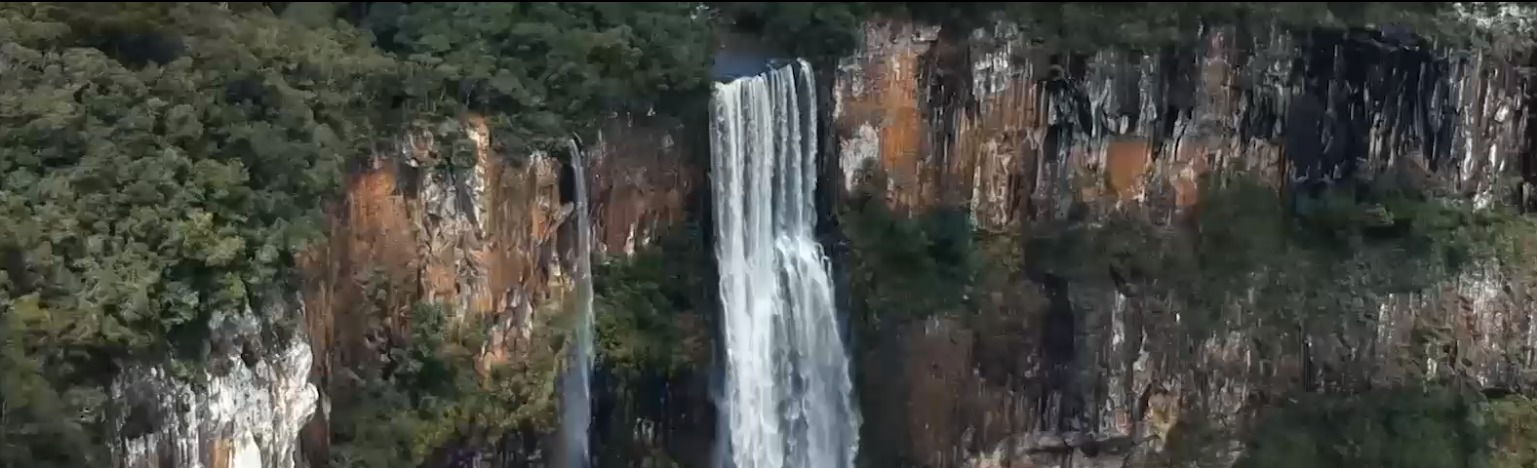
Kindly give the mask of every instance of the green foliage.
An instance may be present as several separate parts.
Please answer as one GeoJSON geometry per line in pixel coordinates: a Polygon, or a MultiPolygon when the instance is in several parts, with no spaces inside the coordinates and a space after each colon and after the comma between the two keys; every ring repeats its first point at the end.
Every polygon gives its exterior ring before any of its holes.
{"type": "Polygon", "coordinates": [[[1527,396],[1511,395],[1504,398],[1488,401],[1480,404],[1478,414],[1482,416],[1480,420],[1490,437],[1489,446],[1490,468],[1516,468],[1537,466],[1537,446],[1531,442],[1537,439],[1537,403],[1527,396]]]}
{"type": "Polygon", "coordinates": [[[702,93],[707,82],[712,29],[691,3],[511,2],[456,2],[448,3],[386,3],[374,5],[364,24],[379,36],[381,45],[420,67],[424,73],[413,75],[406,91],[415,98],[447,101],[487,115],[495,133],[494,141],[514,144],[517,149],[546,149],[563,143],[570,134],[590,132],[604,116],[626,112],[644,113],[679,96],[702,93]]]}
{"type": "MultiPolygon", "coordinates": [[[[744,31],[762,36],[769,44],[783,51],[807,58],[837,60],[859,47],[864,23],[873,17],[891,17],[955,29],[964,35],[972,29],[989,28],[1002,21],[1019,27],[1022,40],[1054,50],[1088,53],[1110,48],[1151,51],[1160,47],[1193,40],[1203,26],[1245,24],[1253,28],[1304,31],[1317,28],[1375,27],[1389,24],[1403,26],[1448,45],[1503,48],[1530,41],[1512,32],[1493,27],[1476,27],[1455,13],[1452,2],[1393,3],[1389,2],[1329,2],[1307,3],[1256,2],[899,2],[778,2],[774,3],[720,2],[709,3],[725,21],[744,31]]],[[[1497,7],[1491,2],[1467,5],[1469,11],[1486,13],[1497,7]]]]}
{"type": "MultiPolygon", "coordinates": [[[[397,16],[375,15],[371,24],[405,60],[371,46],[366,35],[335,21],[337,5],[288,5],[281,20],[260,4],[17,3],[0,6],[0,151],[0,317],[3,323],[0,459],[74,466],[96,464],[104,438],[103,391],[117,363],[180,356],[170,367],[191,376],[208,348],[207,323],[223,315],[246,313],[258,292],[283,287],[295,251],[317,234],[317,210],[336,193],[347,158],[371,154],[381,140],[399,138],[404,123],[439,136],[462,133],[455,123],[428,125],[424,121],[467,109],[488,111],[503,135],[535,144],[584,130],[612,111],[642,112],[670,98],[704,89],[708,59],[709,24],[694,19],[694,4],[395,4],[397,16]]],[[[480,380],[441,368],[462,365],[466,357],[456,341],[390,349],[388,359],[406,368],[379,372],[360,391],[364,403],[336,400],[358,427],[342,430],[339,456],[368,458],[347,447],[399,447],[390,460],[416,460],[446,437],[538,420],[548,402],[536,381],[543,371],[498,370],[480,380]],[[415,416],[397,419],[388,409],[411,408],[415,416]]],[[[470,153],[463,138],[445,140],[439,152],[454,166],[470,153]]]]}
{"type": "Polygon", "coordinates": [[[1319,467],[1363,467],[1447,468],[1484,466],[1486,432],[1477,422],[1475,398],[1444,391],[1380,390],[1361,395],[1339,396],[1307,395],[1292,403],[1267,410],[1249,436],[1248,449],[1237,465],[1244,468],[1319,467]]]}
{"type": "MultiPolygon", "coordinates": [[[[265,15],[234,15],[212,7],[181,5],[165,13],[163,27],[178,30],[186,50],[173,62],[133,69],[95,49],[58,45],[44,50],[6,43],[9,69],[3,87],[0,169],[6,179],[0,200],[5,221],[0,227],[5,249],[19,252],[19,263],[8,266],[15,298],[36,297],[39,305],[59,314],[78,314],[77,338],[125,350],[155,349],[165,334],[179,328],[198,328],[211,314],[240,310],[252,290],[273,282],[274,272],[315,230],[309,220],[319,213],[312,200],[325,198],[336,191],[343,155],[359,153],[370,143],[373,95],[365,85],[390,70],[391,62],[353,37],[297,28],[265,15]]],[[[29,13],[35,22],[47,24],[57,8],[44,5],[29,13]]]]}
{"type": "Polygon", "coordinates": [[[1301,196],[1289,204],[1273,189],[1241,175],[1228,181],[1212,179],[1204,183],[1197,216],[1186,226],[1160,226],[1124,213],[1098,224],[1073,223],[1037,230],[1027,249],[1045,271],[1076,280],[1095,281],[1111,276],[1146,294],[1175,301],[1191,331],[1202,335],[1228,318],[1224,313],[1232,302],[1251,293],[1255,303],[1247,310],[1291,324],[1321,317],[1347,317],[1352,309],[1363,312],[1388,294],[1418,292],[1451,278],[1474,263],[1519,259],[1535,226],[1532,220],[1498,208],[1475,210],[1453,201],[1384,183],[1373,186],[1362,199],[1352,192],[1333,191],[1317,197],[1301,196]]]}
{"type": "Polygon", "coordinates": [[[378,365],[349,369],[354,378],[342,399],[334,401],[332,462],[341,467],[420,467],[434,451],[453,441],[469,445],[487,443],[510,431],[549,427],[553,422],[558,350],[549,346],[548,323],[534,326],[539,333],[521,355],[499,362],[488,362],[480,352],[485,348],[489,323],[451,323],[440,306],[419,303],[413,310],[407,338],[390,341],[378,349],[378,365]]]}
{"type": "Polygon", "coordinates": [[[836,60],[852,52],[861,44],[864,21],[881,11],[895,11],[899,4],[888,4],[860,2],[711,2],[717,16],[739,30],[759,36],[769,45],[780,51],[811,60],[836,60]]]}
{"type": "MultiPolygon", "coordinates": [[[[344,156],[366,152],[378,130],[380,95],[395,69],[394,60],[371,49],[362,35],[342,30],[313,30],[284,22],[261,10],[237,13],[209,4],[80,4],[17,3],[0,6],[0,136],[0,250],[6,280],[0,284],[8,354],[6,402],[57,412],[61,422],[39,436],[78,445],[61,449],[70,456],[92,453],[103,435],[100,393],[114,362],[162,358],[174,351],[195,361],[206,352],[207,322],[223,314],[243,313],[256,294],[281,283],[279,273],[302,243],[316,234],[317,202],[336,193],[344,156]]],[[[39,435],[18,419],[6,418],[5,427],[39,435]]]]}
{"type": "Polygon", "coordinates": [[[89,386],[65,387],[55,384],[55,379],[90,380],[92,376],[82,375],[77,368],[44,367],[55,364],[36,357],[46,352],[33,345],[27,332],[48,326],[49,317],[34,305],[28,304],[0,314],[0,466],[68,467],[89,465],[92,461],[103,459],[102,447],[90,439],[89,427],[96,422],[92,413],[105,400],[105,393],[100,388],[89,386]]]}
{"type": "Polygon", "coordinates": [[[916,220],[891,212],[877,188],[884,185],[877,179],[857,189],[853,198],[841,208],[838,219],[849,246],[850,287],[871,328],[886,320],[902,321],[926,317],[935,314],[965,312],[969,304],[970,290],[981,265],[973,241],[973,230],[967,214],[959,210],[943,209],[933,211],[916,220]]]}
{"type": "Polygon", "coordinates": [[[678,234],[663,236],[661,242],[626,259],[599,265],[594,274],[594,302],[599,358],[604,368],[614,373],[623,381],[636,381],[645,376],[671,376],[703,369],[708,362],[710,351],[707,317],[710,299],[706,294],[715,291],[706,275],[712,258],[704,248],[703,233],[696,229],[688,229],[678,234]]]}
{"type": "Polygon", "coordinates": [[[1537,456],[1530,442],[1537,436],[1537,407],[1530,399],[1516,394],[1493,400],[1476,394],[1464,394],[1446,388],[1422,390],[1400,388],[1371,391],[1354,395],[1302,395],[1285,404],[1263,409],[1246,438],[1247,451],[1236,465],[1242,468],[1310,466],[1319,468],[1370,466],[1414,467],[1473,467],[1510,468],[1534,466],[1537,456]]]}

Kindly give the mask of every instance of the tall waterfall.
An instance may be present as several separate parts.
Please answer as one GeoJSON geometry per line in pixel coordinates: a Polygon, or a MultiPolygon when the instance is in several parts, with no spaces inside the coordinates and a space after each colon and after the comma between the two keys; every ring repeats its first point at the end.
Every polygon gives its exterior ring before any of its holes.
{"type": "Polygon", "coordinates": [[[854,466],[859,416],[852,402],[848,363],[838,325],[826,260],[814,236],[817,147],[815,84],[810,66],[802,60],[758,75],[716,85],[712,111],[712,178],[726,366],[720,416],[723,435],[717,455],[722,466],[737,468],[842,468],[854,466]]]}
{"type": "Polygon", "coordinates": [[[570,362],[562,381],[562,418],[561,422],[562,466],[568,468],[584,468],[590,465],[589,458],[588,432],[591,418],[590,397],[590,378],[593,359],[593,289],[591,273],[591,232],[587,185],[586,160],[573,138],[568,141],[574,180],[576,227],[577,231],[574,313],[574,344],[570,362]]]}

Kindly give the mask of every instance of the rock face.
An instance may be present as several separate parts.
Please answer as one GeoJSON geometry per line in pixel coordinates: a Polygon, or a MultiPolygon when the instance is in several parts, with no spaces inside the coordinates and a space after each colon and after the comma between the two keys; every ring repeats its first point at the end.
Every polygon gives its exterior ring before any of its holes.
{"type": "MultiPolygon", "coordinates": [[[[318,390],[308,381],[312,355],[309,344],[300,338],[288,339],[286,345],[264,351],[262,337],[253,322],[215,325],[216,344],[228,351],[212,357],[209,370],[192,383],[172,377],[163,366],[125,370],[112,388],[112,397],[124,409],[118,417],[121,438],[116,448],[124,468],[156,468],[189,467],[220,468],[243,467],[285,468],[295,466],[299,430],[316,410],[318,390]]],[[[280,300],[272,304],[292,305],[280,300]]]]}
{"type": "MultiPolygon", "coordinates": [[[[446,304],[464,320],[489,320],[494,328],[486,359],[517,359],[507,354],[529,337],[541,307],[551,307],[572,287],[568,276],[574,239],[570,171],[560,159],[546,153],[520,156],[496,154],[483,121],[474,116],[464,119],[464,129],[473,145],[472,166],[446,171],[439,164],[445,158],[425,133],[405,138],[398,151],[379,155],[350,177],[344,199],[332,212],[329,238],[303,259],[307,330],[317,358],[313,378],[326,390],[335,372],[367,356],[370,341],[383,330],[399,326],[413,304],[424,301],[446,304]],[[385,295],[368,299],[382,304],[383,316],[363,306],[372,284],[385,295]]],[[[672,144],[679,127],[663,121],[623,118],[606,122],[599,141],[586,144],[591,166],[589,186],[596,254],[625,255],[648,243],[660,227],[679,219],[694,176],[681,145],[672,144]]],[[[325,415],[321,413],[306,431],[307,454],[318,463],[328,447],[325,415]]]]}
{"type": "Polygon", "coordinates": [[[966,205],[984,230],[1052,217],[1060,204],[1088,195],[1149,204],[1186,204],[1193,199],[1197,175],[1214,168],[1241,167],[1269,171],[1307,183],[1326,183],[1374,173],[1403,158],[1448,177],[1462,193],[1486,196],[1496,174],[1527,146],[1524,84],[1517,64],[1484,55],[1435,51],[1405,39],[1373,33],[1317,33],[1304,37],[1236,28],[1218,29],[1191,38],[1195,45],[1146,55],[1106,52],[1089,56],[1062,56],[1019,46],[1012,28],[953,33],[899,22],[875,22],[866,28],[866,47],[842,62],[836,81],[836,124],[841,152],[836,166],[851,184],[861,164],[871,160],[890,177],[889,197],[897,207],[919,211],[937,203],[966,205]],[[1094,183],[1082,184],[1076,176],[1092,177],[1094,183]]]}
{"type": "MultiPolygon", "coordinates": [[[[446,171],[431,132],[403,136],[396,148],[376,155],[349,175],[343,199],[329,210],[328,235],[299,259],[303,277],[295,299],[284,302],[305,325],[298,336],[276,350],[248,325],[234,326],[232,355],[213,358],[217,363],[203,385],[188,384],[157,367],[127,371],[114,387],[114,399],[130,410],[119,420],[124,436],[119,446],[121,464],[130,468],[211,467],[278,468],[325,465],[328,455],[328,403],[338,371],[371,356],[369,346],[384,333],[404,326],[412,305],[423,301],[444,304],[462,320],[487,320],[494,328],[484,359],[512,359],[519,342],[528,338],[541,308],[554,306],[570,286],[568,275],[573,236],[569,172],[560,158],[545,154],[514,156],[495,153],[481,119],[470,116],[461,125],[471,145],[468,167],[446,171]]],[[[600,140],[585,145],[592,163],[590,188],[597,254],[624,256],[651,242],[660,230],[680,219],[696,177],[682,144],[675,144],[680,126],[657,119],[621,118],[605,123],[600,140]]]]}
{"type": "MultiPolygon", "coordinates": [[[[866,167],[885,173],[885,200],[897,211],[915,215],[940,206],[964,207],[984,232],[1027,232],[1036,225],[1067,220],[1073,211],[1087,209],[1087,222],[1109,213],[1135,211],[1164,224],[1196,209],[1203,174],[1221,171],[1254,175],[1287,192],[1344,184],[1396,170],[1428,178],[1482,206],[1493,201],[1497,173],[1527,160],[1530,86],[1521,76],[1522,64],[1487,55],[1434,50],[1403,37],[1363,32],[1292,35],[1239,28],[1215,28],[1190,36],[1189,45],[1138,56],[1108,51],[1090,56],[1064,56],[1017,46],[1012,28],[953,32],[888,21],[867,25],[864,48],[841,62],[833,84],[838,158],[823,165],[851,191],[866,167]]],[[[1362,320],[1371,325],[1318,324],[1280,351],[1260,348],[1264,332],[1241,311],[1212,335],[1189,342],[1176,332],[1180,311],[1161,310],[1156,300],[1112,283],[1018,284],[1049,305],[1011,297],[995,300],[1010,310],[987,330],[937,317],[892,333],[903,345],[881,353],[880,362],[901,362],[900,369],[865,363],[866,446],[908,448],[900,462],[936,466],[1117,466],[1131,456],[1156,452],[1181,416],[1205,415],[1216,428],[1232,427],[1253,410],[1256,392],[1310,387],[1360,371],[1370,383],[1460,373],[1491,387],[1520,384],[1519,369],[1531,367],[1537,330],[1522,305],[1529,284],[1490,266],[1423,295],[1389,297],[1362,320]],[[1454,338],[1444,350],[1418,350],[1411,335],[1425,329],[1443,330],[1454,338]],[[1003,375],[982,371],[988,359],[1019,371],[1003,375]]]]}

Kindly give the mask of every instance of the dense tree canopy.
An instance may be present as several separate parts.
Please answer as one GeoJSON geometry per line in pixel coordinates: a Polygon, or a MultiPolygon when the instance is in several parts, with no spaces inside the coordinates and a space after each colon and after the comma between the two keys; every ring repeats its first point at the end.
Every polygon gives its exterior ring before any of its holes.
{"type": "Polygon", "coordinates": [[[0,327],[6,339],[5,385],[49,382],[17,397],[7,389],[6,406],[60,413],[38,416],[69,421],[63,438],[6,423],[4,441],[36,447],[59,441],[75,441],[57,452],[59,462],[91,452],[78,443],[83,430],[99,436],[101,385],[121,362],[177,356],[195,362],[206,350],[207,322],[220,314],[243,314],[252,298],[277,285],[282,269],[302,241],[314,233],[315,203],[335,192],[344,156],[366,152],[376,135],[380,83],[389,81],[396,63],[353,32],[304,28],[263,13],[236,13],[208,4],[23,4],[0,5],[0,145],[0,251],[6,259],[0,290],[0,327]]]}
{"type": "Polygon", "coordinates": [[[462,2],[454,3],[384,3],[374,5],[363,24],[377,34],[381,46],[430,71],[443,83],[424,82],[407,89],[416,98],[450,97],[467,108],[489,115],[502,137],[498,141],[517,142],[537,148],[595,129],[600,119],[616,113],[652,111],[654,107],[705,89],[710,56],[708,46],[711,30],[690,3],[514,2],[462,2]]]}

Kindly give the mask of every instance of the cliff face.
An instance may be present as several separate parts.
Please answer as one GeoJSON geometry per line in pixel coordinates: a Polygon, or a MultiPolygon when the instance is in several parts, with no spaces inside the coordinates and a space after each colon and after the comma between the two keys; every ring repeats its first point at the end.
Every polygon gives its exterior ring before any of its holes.
{"type": "MultiPolygon", "coordinates": [[[[408,138],[403,152],[377,157],[349,181],[345,199],[335,211],[328,240],[305,259],[305,292],[307,329],[317,357],[313,377],[324,389],[345,368],[367,354],[370,340],[378,339],[379,327],[400,327],[412,305],[421,301],[448,304],[466,320],[484,320],[494,325],[486,359],[511,359],[539,321],[541,312],[555,310],[572,286],[569,272],[573,240],[570,169],[554,157],[540,153],[519,158],[493,153],[484,124],[472,116],[465,127],[475,145],[474,167],[454,172],[421,168],[435,158],[430,143],[408,138]],[[359,306],[367,303],[364,274],[382,277],[387,294],[381,307],[359,306]]],[[[626,255],[652,241],[657,229],[680,218],[693,175],[682,146],[672,142],[679,127],[661,122],[616,119],[606,124],[599,141],[584,145],[591,165],[589,185],[596,255],[626,255]]],[[[310,423],[311,456],[321,456],[326,443],[326,420],[323,412],[310,423]]]]}
{"type": "MultiPolygon", "coordinates": [[[[1134,216],[1156,225],[1177,225],[1199,211],[1206,175],[1246,174],[1289,194],[1394,172],[1423,177],[1478,204],[1499,203],[1495,174],[1512,165],[1527,169],[1530,89],[1520,64],[1502,57],[1428,50],[1391,35],[1285,35],[1230,28],[1204,32],[1191,45],[1144,55],[1059,56],[1011,44],[1011,30],[950,31],[879,20],[865,26],[865,46],[824,74],[834,102],[823,169],[837,212],[872,171],[881,173],[883,202],[904,217],[959,206],[980,232],[1004,239],[989,263],[1019,266],[1034,263],[1024,244],[1031,232],[1068,222],[1094,226],[1114,216],[1134,216]]],[[[1089,282],[1018,272],[971,292],[980,309],[975,318],[936,315],[880,330],[885,347],[860,342],[854,352],[863,417],[863,455],[879,466],[1119,466],[1128,460],[1156,456],[1184,423],[1234,430],[1272,397],[1290,390],[1345,388],[1454,375],[1470,376],[1485,387],[1520,387],[1537,354],[1537,323],[1526,314],[1531,276],[1496,265],[1481,265],[1423,294],[1390,294],[1357,306],[1359,317],[1312,321],[1283,333],[1248,299],[1234,299],[1214,329],[1196,333],[1157,296],[1104,275],[1089,282]],[[1446,339],[1430,345],[1421,339],[1429,330],[1446,339]]],[[[449,171],[425,134],[410,135],[350,173],[343,198],[329,209],[327,236],[298,261],[304,276],[293,298],[270,301],[271,313],[304,317],[301,335],[284,343],[235,324],[222,325],[224,369],[211,373],[201,389],[173,382],[162,368],[125,373],[113,395],[129,405],[121,451],[127,466],[291,466],[296,459],[319,467],[329,448],[328,401],[339,397],[348,368],[373,357],[370,346],[406,325],[410,308],[421,301],[445,304],[463,321],[485,321],[494,331],[484,359],[514,359],[545,311],[558,306],[570,286],[570,170],[554,155],[496,155],[482,123],[470,117],[464,126],[474,145],[471,165],[449,171]],[[164,424],[136,425],[134,412],[157,414],[164,424]]],[[[653,119],[616,119],[606,123],[601,140],[583,143],[591,162],[590,199],[598,257],[630,255],[685,218],[704,176],[685,142],[708,131],[653,119]]],[[[688,422],[638,421],[615,430],[677,448],[673,457],[706,463],[708,440],[669,441],[656,428],[708,420],[708,395],[663,385],[659,412],[688,414],[688,422]]],[[[1238,444],[1230,437],[1217,453],[1231,461],[1238,444]]]]}
{"type": "MultiPolygon", "coordinates": [[[[473,145],[472,166],[447,171],[429,132],[410,135],[350,173],[343,198],[328,210],[328,233],[299,260],[303,281],[288,299],[269,301],[287,317],[303,317],[298,337],[284,341],[231,325],[214,331],[233,344],[200,388],[178,381],[159,368],[124,373],[113,395],[131,411],[121,419],[126,439],[118,446],[125,467],[255,467],[326,466],[329,446],[328,403],[345,391],[350,367],[377,356],[376,345],[409,324],[411,307],[423,302],[443,304],[461,320],[490,324],[492,334],[481,360],[513,359],[546,311],[556,310],[570,286],[572,200],[569,168],[558,158],[544,154],[517,156],[494,153],[481,119],[469,116],[462,127],[473,145]]],[[[655,119],[614,119],[604,125],[601,140],[583,145],[589,154],[596,255],[624,256],[651,242],[659,230],[680,219],[696,175],[682,145],[674,142],[680,127],[655,119]]]]}
{"type": "MultiPolygon", "coordinates": [[[[309,344],[299,338],[277,338],[256,328],[254,319],[236,323],[216,323],[213,332],[215,350],[210,359],[209,369],[192,382],[174,378],[164,366],[127,369],[112,387],[112,398],[124,409],[115,420],[122,429],[118,447],[121,466],[129,468],[180,467],[294,467],[298,432],[317,408],[317,392],[308,375],[313,357],[309,344]]],[[[294,316],[295,301],[272,298],[262,315],[294,316]]],[[[249,310],[243,317],[255,317],[249,310]]]]}
{"type": "MultiPolygon", "coordinates": [[[[1522,77],[1523,64],[1488,55],[1432,50],[1392,35],[1359,33],[1296,36],[1233,28],[1206,30],[1191,45],[1144,55],[1106,52],[1088,56],[1058,56],[1009,44],[1012,30],[955,32],[880,21],[865,28],[865,47],[840,63],[835,80],[838,159],[832,170],[851,192],[868,168],[884,173],[884,199],[896,211],[916,215],[940,206],[962,207],[982,232],[1024,233],[1063,222],[1095,224],[1114,215],[1132,215],[1157,225],[1176,224],[1197,210],[1205,174],[1216,172],[1254,176],[1289,194],[1402,171],[1430,179],[1481,206],[1495,201],[1495,174],[1511,165],[1527,166],[1530,85],[1522,77]]],[[[912,447],[905,460],[937,466],[1112,466],[1159,451],[1175,423],[1200,417],[1216,428],[1234,429],[1258,408],[1259,398],[1293,389],[1338,388],[1453,375],[1472,376],[1485,387],[1518,386],[1532,361],[1537,325],[1526,313],[1527,278],[1487,264],[1422,295],[1390,295],[1358,316],[1318,321],[1279,340],[1243,299],[1208,336],[1181,333],[1181,310],[1166,310],[1157,298],[1115,281],[1063,282],[1018,279],[991,292],[994,318],[977,322],[935,316],[889,332],[905,344],[861,360],[868,446],[912,447]],[[1414,336],[1435,329],[1451,337],[1446,347],[1431,350],[1414,336]]]]}

